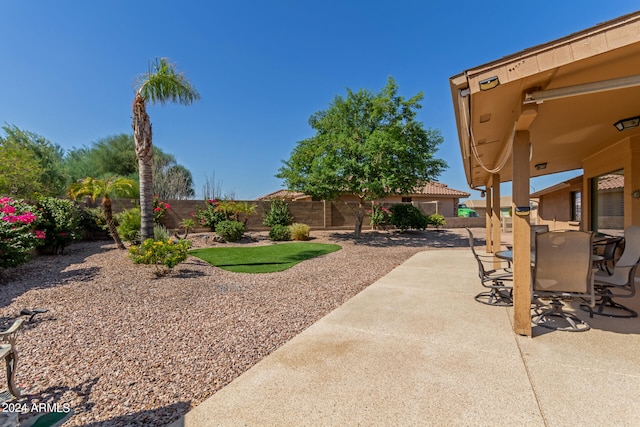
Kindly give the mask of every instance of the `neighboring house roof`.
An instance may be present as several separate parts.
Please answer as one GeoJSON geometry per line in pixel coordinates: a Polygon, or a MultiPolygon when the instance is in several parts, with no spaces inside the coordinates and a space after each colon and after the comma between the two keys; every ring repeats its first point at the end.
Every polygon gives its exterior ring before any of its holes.
{"type": "MultiPolygon", "coordinates": [[[[601,175],[598,185],[598,190],[612,190],[624,188],[624,176],[617,174],[601,175]]],[[[543,189],[531,194],[531,197],[537,197],[557,191],[582,182],[584,177],[581,175],[571,179],[543,189]]]]}
{"type": "MultiPolygon", "coordinates": [[[[470,197],[470,193],[450,188],[445,184],[437,182],[429,182],[424,186],[416,190],[417,191],[411,195],[430,196],[440,196],[462,198],[470,197]]],[[[311,196],[306,195],[301,192],[296,192],[284,189],[282,189],[258,198],[257,200],[271,200],[275,199],[296,200],[310,200],[311,196]]]]}
{"type": "Polygon", "coordinates": [[[617,174],[612,174],[610,175],[605,175],[600,177],[598,184],[598,190],[610,190],[624,188],[624,176],[617,174]]]}
{"type": "Polygon", "coordinates": [[[310,199],[310,197],[301,192],[291,191],[292,190],[281,189],[258,198],[255,200],[265,200],[265,201],[277,199],[291,200],[292,201],[304,199],[310,199]]]}
{"type": "Polygon", "coordinates": [[[417,190],[415,194],[426,195],[448,196],[452,197],[465,198],[470,196],[470,193],[450,188],[445,184],[437,182],[429,182],[422,188],[417,190]]]}

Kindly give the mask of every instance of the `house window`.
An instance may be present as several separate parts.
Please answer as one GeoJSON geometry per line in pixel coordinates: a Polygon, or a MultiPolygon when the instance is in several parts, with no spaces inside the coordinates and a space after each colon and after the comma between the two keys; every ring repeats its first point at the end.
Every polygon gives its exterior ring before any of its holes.
{"type": "Polygon", "coordinates": [[[411,203],[412,201],[412,197],[402,197],[401,202],[404,203],[411,203]]]}
{"type": "Polygon", "coordinates": [[[571,194],[571,221],[581,222],[582,218],[581,209],[581,191],[572,191],[571,194]]]}
{"type": "Polygon", "coordinates": [[[592,231],[599,232],[611,235],[622,235],[624,230],[624,170],[619,170],[610,173],[595,177],[590,180],[592,205],[591,208],[592,216],[591,223],[592,231]]]}

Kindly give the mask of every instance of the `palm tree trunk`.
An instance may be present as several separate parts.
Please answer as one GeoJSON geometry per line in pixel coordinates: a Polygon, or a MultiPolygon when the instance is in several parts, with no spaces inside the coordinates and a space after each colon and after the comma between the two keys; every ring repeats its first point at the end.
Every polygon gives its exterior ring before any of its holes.
{"type": "Polygon", "coordinates": [[[152,127],[146,109],[145,102],[142,96],[138,93],[135,98],[133,106],[133,125],[136,153],[139,165],[140,187],[141,227],[140,237],[143,242],[149,238],[153,238],[154,234],[153,209],[153,182],[152,161],[153,157],[152,142],[152,127]]]}
{"type": "Polygon", "coordinates": [[[127,249],[123,243],[120,238],[115,225],[113,218],[112,210],[112,206],[110,198],[105,196],[102,200],[102,205],[105,216],[106,222],[110,233],[116,244],[119,249],[127,249]]]}

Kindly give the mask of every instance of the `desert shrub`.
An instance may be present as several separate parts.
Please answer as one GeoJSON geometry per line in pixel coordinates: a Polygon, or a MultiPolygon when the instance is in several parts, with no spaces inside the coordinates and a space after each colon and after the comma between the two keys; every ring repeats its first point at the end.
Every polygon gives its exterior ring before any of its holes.
{"type": "Polygon", "coordinates": [[[210,199],[206,201],[204,208],[198,207],[194,215],[194,216],[199,222],[201,226],[209,227],[211,231],[215,231],[218,223],[227,219],[223,212],[217,210],[219,203],[216,199],[210,199]]]}
{"type": "Polygon", "coordinates": [[[225,240],[230,242],[234,242],[240,240],[244,234],[245,228],[243,222],[226,220],[218,223],[215,230],[216,234],[225,240]]]}
{"type": "Polygon", "coordinates": [[[285,201],[278,199],[271,201],[270,210],[263,215],[263,224],[268,227],[272,227],[276,225],[281,225],[286,226],[291,225],[293,221],[293,217],[290,213],[287,203],[285,201]]]}
{"type": "Polygon", "coordinates": [[[410,204],[405,203],[401,204],[395,204],[390,207],[391,214],[390,221],[392,225],[403,231],[410,229],[426,229],[428,225],[428,217],[421,212],[418,208],[410,204]]]}
{"type": "Polygon", "coordinates": [[[102,208],[82,208],[80,211],[80,227],[84,230],[85,234],[89,234],[99,232],[105,232],[109,230],[107,225],[105,216],[102,208]]]}
{"type": "Polygon", "coordinates": [[[38,218],[36,229],[44,233],[45,237],[42,242],[42,248],[45,253],[61,254],[66,246],[82,238],[81,217],[81,211],[78,205],[74,201],[50,197],[43,197],[37,201],[37,212],[38,218]]]}
{"type": "Polygon", "coordinates": [[[276,224],[269,230],[269,238],[273,241],[287,241],[291,240],[291,230],[289,226],[284,225],[276,224]]]}
{"type": "Polygon", "coordinates": [[[31,250],[42,243],[46,236],[44,232],[39,230],[35,231],[33,229],[38,217],[34,214],[36,208],[21,201],[14,200],[6,197],[0,198],[0,268],[15,267],[27,261],[31,254],[31,250]]]}
{"type": "Polygon", "coordinates": [[[166,240],[170,239],[171,235],[170,231],[164,226],[160,224],[155,224],[154,227],[154,239],[157,240],[166,240]]]}
{"type": "Polygon", "coordinates": [[[438,228],[446,225],[446,221],[444,216],[436,213],[437,214],[433,214],[428,217],[428,223],[438,228]]]}
{"type": "Polygon", "coordinates": [[[161,276],[166,274],[177,265],[187,259],[188,255],[188,251],[192,243],[188,240],[182,240],[176,243],[170,240],[160,240],[148,239],[139,246],[131,246],[129,249],[129,256],[135,264],[141,264],[154,265],[156,269],[155,274],[161,276]]]}
{"type": "Polygon", "coordinates": [[[304,241],[309,240],[310,236],[310,226],[306,224],[300,223],[295,223],[289,226],[291,237],[294,240],[304,241]]]}
{"type": "Polygon", "coordinates": [[[141,211],[139,207],[136,207],[122,211],[115,216],[118,224],[117,231],[121,239],[138,244],[140,243],[141,215],[141,211]]]}

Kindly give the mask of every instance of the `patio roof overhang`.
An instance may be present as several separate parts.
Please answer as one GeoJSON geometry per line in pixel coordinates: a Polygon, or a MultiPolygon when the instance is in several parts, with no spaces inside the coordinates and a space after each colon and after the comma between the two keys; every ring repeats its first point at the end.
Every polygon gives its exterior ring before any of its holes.
{"type": "Polygon", "coordinates": [[[513,180],[511,145],[516,131],[528,131],[530,138],[530,177],[582,168],[582,161],[620,140],[640,133],[640,126],[629,130],[620,131],[613,125],[619,120],[640,115],[640,12],[635,12],[546,44],[534,47],[466,71],[450,78],[450,83],[466,179],[472,188],[484,187],[494,173],[499,170],[500,182],[513,180]]]}

